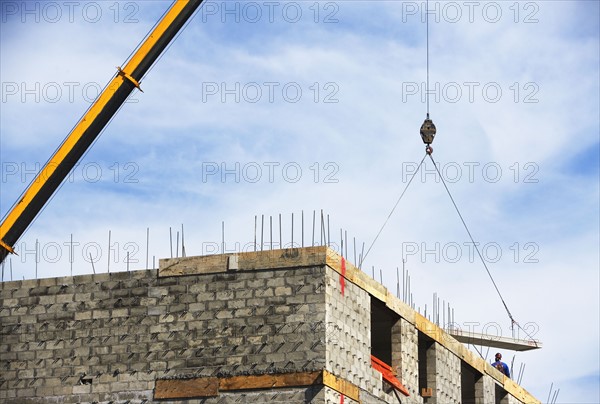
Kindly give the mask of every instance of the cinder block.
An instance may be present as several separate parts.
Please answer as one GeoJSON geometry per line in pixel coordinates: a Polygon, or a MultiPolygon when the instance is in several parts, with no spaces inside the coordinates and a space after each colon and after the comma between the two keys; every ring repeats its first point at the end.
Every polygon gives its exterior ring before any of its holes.
{"type": "Polygon", "coordinates": [[[79,312],[75,312],[74,315],[75,320],[80,321],[91,320],[92,318],[92,311],[77,311],[79,312]]]}
{"type": "MultiPolygon", "coordinates": [[[[43,279],[39,279],[36,283],[40,286],[55,286],[57,281],[57,278],[45,278],[43,279]]],[[[31,282],[29,281],[25,281],[23,286],[25,287],[27,286],[25,282],[31,282]]]]}
{"type": "Polygon", "coordinates": [[[128,317],[129,315],[129,309],[127,308],[118,308],[120,309],[115,309],[111,310],[110,316],[113,318],[122,317],[128,317]]]}
{"type": "Polygon", "coordinates": [[[169,294],[168,288],[166,287],[152,287],[148,288],[148,297],[159,298],[166,296],[169,294]]]}
{"type": "Polygon", "coordinates": [[[72,387],[72,393],[75,394],[86,394],[91,392],[92,385],[77,385],[72,387]]]}
{"type": "Polygon", "coordinates": [[[95,319],[108,319],[110,316],[110,312],[107,310],[93,310],[92,314],[92,318],[95,319]]]}
{"type": "Polygon", "coordinates": [[[161,316],[167,313],[167,306],[149,306],[147,309],[148,316],[161,316]]]}

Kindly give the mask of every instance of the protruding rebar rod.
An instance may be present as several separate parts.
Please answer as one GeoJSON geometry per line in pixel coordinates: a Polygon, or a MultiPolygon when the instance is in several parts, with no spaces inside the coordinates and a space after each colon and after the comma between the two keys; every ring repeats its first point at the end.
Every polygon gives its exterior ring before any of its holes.
{"type": "Polygon", "coordinates": [[[110,273],[110,258],[111,240],[111,230],[109,230],[108,235],[108,250],[107,257],[108,255],[107,264],[107,272],[110,273]]]}
{"type": "Polygon", "coordinates": [[[330,231],[330,218],[328,213],[327,216],[327,246],[329,247],[331,246],[330,231]]]}
{"type": "Polygon", "coordinates": [[[317,211],[313,210],[312,231],[312,242],[311,246],[314,246],[315,244],[315,234],[316,216],[316,212],[317,211]]]}
{"type": "Polygon", "coordinates": [[[172,229],[173,228],[169,227],[170,246],[170,258],[173,258],[173,252],[172,233],[172,229]]]}
{"type": "Polygon", "coordinates": [[[273,222],[271,214],[269,217],[270,237],[270,250],[274,249],[273,248],[273,222]]]}
{"type": "Polygon", "coordinates": [[[146,266],[145,264],[146,270],[150,269],[148,268],[149,262],[149,227],[147,227],[146,238],[146,266]]]}
{"type": "Polygon", "coordinates": [[[70,250],[69,254],[70,270],[70,275],[73,276],[73,263],[74,259],[73,244],[73,235],[71,232],[70,237],[70,250]]]}
{"type": "Polygon", "coordinates": [[[347,234],[347,230],[345,230],[344,233],[344,238],[345,252],[345,256],[347,259],[348,255],[348,249],[347,234]]]}
{"type": "Polygon", "coordinates": [[[304,248],[304,212],[302,209],[301,214],[301,247],[304,248]]]}
{"type": "Polygon", "coordinates": [[[92,267],[93,272],[94,274],[96,273],[95,270],[93,259],[90,251],[89,256],[90,254],[90,260],[92,267]]]}
{"type": "Polygon", "coordinates": [[[325,227],[323,211],[321,208],[321,241],[320,245],[322,246],[326,244],[323,243],[328,241],[325,238],[325,227]]]}
{"type": "Polygon", "coordinates": [[[39,257],[38,253],[39,249],[39,241],[40,240],[36,239],[35,248],[35,279],[38,279],[38,267],[39,257]]]}
{"type": "Polygon", "coordinates": [[[184,226],[182,222],[181,227],[181,239],[182,253],[182,257],[185,258],[186,256],[184,240],[184,226]]]}

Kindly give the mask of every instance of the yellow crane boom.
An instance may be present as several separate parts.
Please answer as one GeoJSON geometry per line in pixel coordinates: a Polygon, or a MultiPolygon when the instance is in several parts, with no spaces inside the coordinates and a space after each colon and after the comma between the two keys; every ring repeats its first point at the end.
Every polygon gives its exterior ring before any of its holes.
{"type": "Polygon", "coordinates": [[[55,153],[40,171],[6,216],[0,225],[0,264],[9,253],[14,253],[13,247],[60,185],[135,88],[139,88],[139,83],[149,69],[201,4],[204,0],[176,0],[143,43],[131,57],[123,68],[119,67],[116,75],[83,116],[66,138],[55,153]]]}

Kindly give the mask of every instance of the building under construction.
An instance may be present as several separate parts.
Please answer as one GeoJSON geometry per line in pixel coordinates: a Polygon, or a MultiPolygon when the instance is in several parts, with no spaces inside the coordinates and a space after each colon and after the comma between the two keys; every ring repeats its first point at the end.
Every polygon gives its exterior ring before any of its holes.
{"type": "Polygon", "coordinates": [[[167,259],[160,261],[159,269],[0,283],[0,401],[6,403],[147,403],[152,402],[189,403],[486,403],[540,403],[527,391],[479,357],[451,335],[409,307],[379,283],[326,246],[167,259]]]}

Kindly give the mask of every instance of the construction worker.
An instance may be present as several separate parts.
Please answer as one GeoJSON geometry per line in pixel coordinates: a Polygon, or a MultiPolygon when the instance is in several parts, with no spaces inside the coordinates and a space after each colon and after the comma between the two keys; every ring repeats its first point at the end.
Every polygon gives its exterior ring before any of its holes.
{"type": "Polygon", "coordinates": [[[495,362],[491,364],[499,371],[508,377],[510,377],[510,372],[508,367],[507,364],[501,361],[502,357],[501,353],[496,353],[495,356],[495,362]]]}

